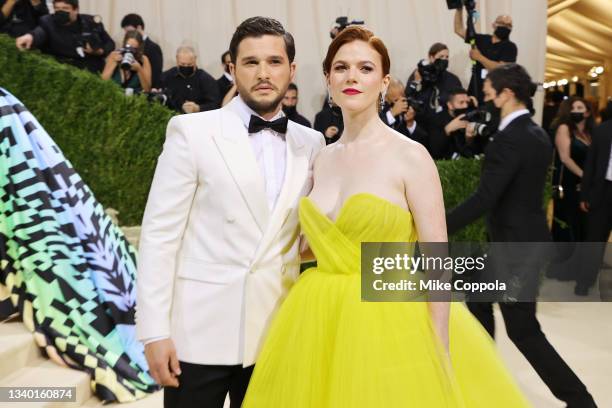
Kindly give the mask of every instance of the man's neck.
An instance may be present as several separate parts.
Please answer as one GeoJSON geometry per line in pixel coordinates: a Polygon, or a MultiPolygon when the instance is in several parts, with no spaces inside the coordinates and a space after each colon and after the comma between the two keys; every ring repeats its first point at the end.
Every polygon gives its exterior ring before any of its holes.
{"type": "Polygon", "coordinates": [[[509,115],[520,110],[522,110],[526,109],[526,106],[522,103],[514,102],[516,103],[510,102],[503,106],[502,108],[501,113],[501,118],[502,120],[509,115]]]}
{"type": "Polygon", "coordinates": [[[495,44],[501,42],[502,40],[498,38],[494,33],[492,36],[492,43],[495,44]]]}

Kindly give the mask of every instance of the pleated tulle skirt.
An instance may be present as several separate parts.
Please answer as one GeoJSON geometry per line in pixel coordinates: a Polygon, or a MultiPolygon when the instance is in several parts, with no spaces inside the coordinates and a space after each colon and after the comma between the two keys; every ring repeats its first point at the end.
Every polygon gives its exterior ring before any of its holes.
{"type": "Polygon", "coordinates": [[[360,274],[347,275],[313,268],[302,274],[274,320],[255,368],[243,407],[323,408],[356,407],[418,407],[426,408],[449,407],[516,408],[529,406],[498,356],[493,341],[465,307],[456,303],[451,306],[450,329],[450,361],[433,330],[427,303],[368,303],[360,301],[360,274]]]}

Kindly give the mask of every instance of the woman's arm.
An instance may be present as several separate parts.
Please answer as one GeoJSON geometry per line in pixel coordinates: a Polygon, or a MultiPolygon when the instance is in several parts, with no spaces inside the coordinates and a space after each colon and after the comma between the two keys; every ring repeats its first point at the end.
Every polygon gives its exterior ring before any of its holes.
{"type": "MultiPolygon", "coordinates": [[[[405,163],[409,163],[404,168],[404,182],[406,199],[416,224],[419,243],[444,243],[448,241],[443,198],[441,185],[437,169],[431,157],[422,145],[410,143],[405,163]]],[[[448,353],[449,341],[448,323],[450,307],[448,302],[428,302],[429,308],[433,326],[448,353]]],[[[432,249],[437,252],[438,247],[432,249]]]]}
{"type": "Polygon", "coordinates": [[[571,156],[571,140],[569,128],[567,125],[563,124],[558,127],[556,132],[555,139],[555,144],[561,161],[567,168],[569,170],[577,176],[582,178],[583,174],[583,170],[578,166],[571,156]]]}
{"type": "Polygon", "coordinates": [[[139,64],[138,62],[135,62],[136,68],[136,72],[138,76],[143,92],[150,92],[151,88],[151,82],[152,72],[150,62],[147,56],[143,54],[143,64],[139,64]]]}
{"type": "Polygon", "coordinates": [[[118,51],[112,51],[106,59],[104,70],[101,74],[101,78],[104,80],[109,80],[111,79],[116,68],[122,57],[121,53],[118,51]]]}

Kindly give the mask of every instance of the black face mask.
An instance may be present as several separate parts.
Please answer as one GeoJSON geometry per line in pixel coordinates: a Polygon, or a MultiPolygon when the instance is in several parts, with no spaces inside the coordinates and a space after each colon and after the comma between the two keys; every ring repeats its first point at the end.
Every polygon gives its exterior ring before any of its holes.
{"type": "Polygon", "coordinates": [[[187,77],[189,77],[194,74],[195,70],[195,67],[193,66],[179,66],[179,72],[182,76],[187,77]]]}
{"type": "Polygon", "coordinates": [[[439,73],[441,73],[447,70],[449,63],[449,61],[445,59],[439,58],[434,61],[434,65],[435,65],[439,73]]]}
{"type": "Polygon", "coordinates": [[[287,106],[283,105],[282,108],[282,109],[286,116],[291,116],[295,114],[297,110],[296,106],[287,106]]]}
{"type": "Polygon", "coordinates": [[[469,108],[462,108],[460,109],[456,109],[452,112],[454,113],[454,117],[456,117],[466,113],[469,111],[469,108]]]}
{"type": "Polygon", "coordinates": [[[570,117],[573,123],[577,124],[581,122],[585,119],[584,113],[582,112],[571,112],[570,115],[570,117]]]}
{"type": "Polygon", "coordinates": [[[70,14],[69,12],[60,10],[61,11],[56,11],[53,15],[53,21],[58,25],[62,25],[60,26],[66,25],[71,22],[70,21],[70,14]]]}
{"type": "Polygon", "coordinates": [[[494,30],[494,35],[501,40],[504,41],[508,39],[510,35],[511,31],[511,29],[507,27],[499,26],[494,30]]]}
{"type": "Polygon", "coordinates": [[[484,107],[483,105],[484,110],[485,110],[490,113],[495,117],[500,117],[501,115],[501,108],[496,107],[492,99],[489,101],[485,102],[484,107]]]}

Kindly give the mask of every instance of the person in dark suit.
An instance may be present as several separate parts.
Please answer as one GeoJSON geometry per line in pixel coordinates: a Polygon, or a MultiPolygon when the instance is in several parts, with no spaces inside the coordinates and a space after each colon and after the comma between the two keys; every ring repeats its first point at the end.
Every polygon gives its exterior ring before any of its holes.
{"type": "Polygon", "coordinates": [[[224,98],[233,86],[234,82],[230,72],[231,55],[229,51],[227,51],[222,54],[221,59],[224,71],[221,77],[217,78],[217,82],[219,89],[219,94],[222,100],[224,98]]]}
{"type": "Polygon", "coordinates": [[[282,109],[288,119],[307,127],[312,127],[310,121],[300,114],[299,114],[297,110],[297,106],[299,99],[299,91],[297,85],[294,83],[290,83],[283,99],[282,104],[282,109]]]}
{"type": "Polygon", "coordinates": [[[197,59],[195,49],[189,46],[180,46],[177,51],[176,57],[177,65],[163,73],[161,79],[162,86],[169,96],[168,106],[178,112],[186,114],[218,109],[220,99],[217,84],[214,78],[205,71],[197,67],[197,59]]]}
{"type": "Polygon", "coordinates": [[[591,244],[587,246],[582,269],[578,277],[575,291],[576,295],[587,295],[590,287],[595,283],[599,269],[601,265],[606,243],[612,229],[612,120],[608,120],[595,129],[591,145],[588,151],[581,186],[581,210],[587,213],[585,242],[598,242],[602,245],[595,245],[591,244]]]}
{"type": "Polygon", "coordinates": [[[133,30],[138,31],[144,40],[144,56],[145,54],[151,63],[152,75],[152,88],[161,88],[161,76],[163,68],[163,54],[160,46],[156,43],[144,32],[145,24],[141,16],[137,14],[132,13],[126,15],[121,22],[121,27],[125,32],[133,30]]]}
{"type": "Polygon", "coordinates": [[[334,143],[341,137],[344,127],[342,114],[340,109],[328,96],[328,104],[325,105],[322,110],[315,115],[313,128],[322,133],[325,137],[325,141],[327,145],[334,143]]]}
{"type": "Polygon", "coordinates": [[[49,11],[46,2],[42,0],[0,0],[0,33],[5,33],[15,38],[23,35],[34,29],[39,23],[39,19],[43,16],[49,14],[49,11]]]}
{"type": "MultiPolygon", "coordinates": [[[[483,88],[486,101],[492,100],[496,107],[501,109],[502,120],[496,133],[486,147],[480,183],[476,192],[464,202],[449,212],[447,219],[448,232],[452,233],[487,214],[487,231],[492,242],[549,242],[551,238],[547,227],[542,197],[552,156],[552,146],[546,132],[532,121],[528,110],[535,87],[525,69],[518,64],[506,64],[489,72],[483,88]]],[[[536,318],[536,302],[504,302],[499,304],[505,323],[508,335],[557,398],[566,402],[568,408],[592,408],[597,406],[585,386],[547,340],[536,318]]],[[[494,325],[492,303],[468,303],[468,307],[493,337],[494,325]]],[[[536,269],[527,264],[519,279],[537,280],[536,269]]]]}

